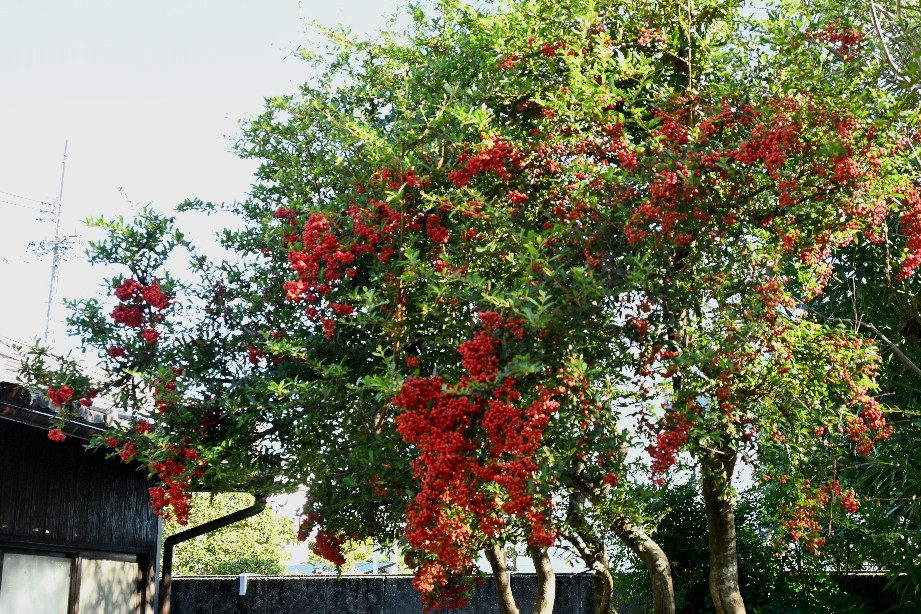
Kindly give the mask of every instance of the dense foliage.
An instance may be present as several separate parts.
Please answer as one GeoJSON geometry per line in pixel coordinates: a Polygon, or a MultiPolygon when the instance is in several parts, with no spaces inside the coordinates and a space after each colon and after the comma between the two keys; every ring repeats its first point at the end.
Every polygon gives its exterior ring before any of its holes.
{"type": "MultiPolygon", "coordinates": [[[[162,483],[151,491],[156,509],[185,521],[192,480],[220,489],[284,490],[306,483],[311,492],[301,533],[314,530],[317,553],[338,562],[346,539],[404,539],[415,581],[430,607],[462,605],[474,580],[477,551],[500,552],[504,543],[526,542],[540,570],[549,546],[566,543],[599,575],[599,610],[608,611],[611,585],[607,539],[616,537],[640,556],[651,575],[656,611],[675,611],[667,555],[648,534],[646,483],[661,487],[682,461],[697,469],[708,536],[710,595],[717,613],[744,611],[738,571],[733,479],[743,463],[776,500],[773,543],[781,556],[821,555],[834,522],[859,512],[859,484],[844,468],[874,454],[893,431],[875,394],[881,353],[860,327],[816,313],[848,250],[885,250],[887,279],[909,285],[921,260],[921,197],[910,162],[921,133],[909,98],[880,87],[880,51],[857,16],[845,14],[829,21],[829,8],[782,0],[757,10],[737,1],[558,3],[533,0],[479,10],[446,0],[430,16],[417,9],[406,36],[355,42],[334,33],[329,51],[312,59],[322,71],[295,96],[269,99],[265,113],[250,122],[238,152],[263,161],[250,200],[227,207],[243,217],[243,229],[222,234],[238,259],[216,265],[192,254],[196,283],[182,284],[168,275],[170,252],[192,248],[165,218],[149,212],[134,222],[103,222],[110,239],[93,246],[93,259],[127,267],[108,283],[114,298],[73,303],[72,326],[104,357],[110,380],[99,386],[148,419],[106,440],[124,459],[142,459],[162,483]]],[[[36,363],[25,370],[63,405],[90,385],[36,363]]],[[[184,209],[217,209],[193,200],[184,209]]]]}
{"type": "MultiPolygon", "coordinates": [[[[749,610],[756,613],[833,614],[849,612],[866,614],[888,612],[898,601],[891,595],[879,593],[885,581],[877,575],[854,575],[870,551],[854,532],[854,527],[837,526],[825,549],[829,555],[820,559],[802,550],[793,557],[780,562],[768,539],[774,529],[774,520],[771,516],[772,493],[768,491],[755,496],[751,493],[744,494],[736,501],[736,508],[740,585],[749,610]]],[[[669,555],[675,586],[676,610],[690,614],[713,612],[713,603],[707,591],[707,560],[709,554],[706,521],[698,486],[691,481],[660,489],[650,501],[646,511],[656,519],[655,538],[669,555]]],[[[646,579],[636,572],[627,573],[620,579],[619,588],[626,595],[644,597],[648,590],[646,579]]]]}

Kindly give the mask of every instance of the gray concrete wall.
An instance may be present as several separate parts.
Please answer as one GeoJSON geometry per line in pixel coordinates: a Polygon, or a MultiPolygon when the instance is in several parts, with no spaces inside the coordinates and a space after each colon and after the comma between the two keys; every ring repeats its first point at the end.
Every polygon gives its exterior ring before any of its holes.
{"type": "MultiPolygon", "coordinates": [[[[239,596],[239,582],[237,577],[173,578],[172,614],[422,614],[421,595],[411,586],[411,576],[291,576],[287,577],[249,577],[246,596],[239,596]]],[[[554,614],[594,614],[592,574],[558,574],[554,614]]],[[[453,612],[460,614],[499,614],[492,581],[477,588],[469,605],[453,612]]],[[[532,612],[536,594],[536,577],[531,574],[513,574],[512,586],[521,614],[532,612]]]]}

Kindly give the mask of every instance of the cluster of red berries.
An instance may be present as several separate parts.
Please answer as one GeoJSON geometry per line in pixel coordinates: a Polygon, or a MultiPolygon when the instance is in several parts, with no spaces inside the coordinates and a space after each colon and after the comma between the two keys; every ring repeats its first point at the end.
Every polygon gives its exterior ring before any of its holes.
{"type": "Polygon", "coordinates": [[[464,570],[450,570],[437,561],[427,560],[418,565],[418,570],[413,580],[413,586],[422,593],[423,601],[423,612],[451,610],[462,608],[470,603],[472,590],[483,581],[478,577],[476,567],[472,565],[464,570]]]}
{"type": "Polygon", "coordinates": [[[73,398],[74,394],[74,390],[70,386],[64,385],[57,388],[49,387],[47,391],[47,396],[55,406],[61,408],[73,398]]]}
{"type": "Polygon", "coordinates": [[[523,154],[509,142],[498,138],[486,137],[479,150],[472,154],[464,152],[459,153],[457,161],[461,168],[448,173],[448,179],[457,187],[465,187],[475,176],[486,173],[492,173],[501,180],[507,182],[511,179],[510,169],[517,170],[521,168],[523,154]]]}
{"type": "Polygon", "coordinates": [[[551,391],[542,389],[533,402],[522,407],[516,383],[511,377],[498,382],[500,335],[505,331],[513,338],[524,337],[523,321],[504,318],[494,311],[478,312],[481,329],[459,348],[466,374],[457,388],[446,387],[441,378],[408,378],[393,400],[394,405],[403,410],[396,419],[397,429],[405,441],[419,447],[419,454],[412,467],[421,485],[420,491],[408,509],[406,537],[412,547],[435,558],[416,569],[416,584],[421,591],[447,587],[448,578],[464,572],[472,563],[475,531],[495,537],[507,526],[507,521],[499,512],[521,520],[527,528],[530,543],[535,546],[550,546],[558,536],[549,522],[549,503],[534,494],[534,476],[539,469],[534,459],[552,415],[559,409],[551,391]],[[470,382],[489,385],[489,389],[474,395],[469,392],[470,382]],[[500,487],[499,496],[490,483],[500,487]]]}
{"type": "Polygon", "coordinates": [[[915,270],[921,263],[921,193],[916,187],[911,187],[903,197],[903,212],[900,219],[900,228],[903,235],[907,237],[906,250],[897,279],[901,280],[911,277],[915,270]]]}
{"type": "Polygon", "coordinates": [[[688,440],[688,433],[691,426],[685,417],[675,414],[669,414],[662,420],[660,430],[656,436],[656,444],[647,446],[646,451],[652,459],[651,470],[653,474],[664,473],[677,462],[677,454],[681,448],[688,440]]]}
{"type": "Polygon", "coordinates": [[[821,549],[827,541],[820,533],[821,527],[816,518],[818,510],[818,500],[814,499],[798,505],[792,506],[781,504],[778,509],[785,518],[781,523],[782,530],[794,541],[804,544],[806,550],[818,557],[821,553],[821,549]]]}
{"type": "Polygon", "coordinates": [[[661,29],[640,28],[638,37],[635,44],[638,46],[646,46],[655,42],[662,43],[666,43],[666,38],[661,29]]]}
{"type": "Polygon", "coordinates": [[[298,525],[297,539],[302,542],[308,539],[315,526],[319,524],[322,518],[316,513],[307,513],[298,525]]]}
{"type": "MultiPolygon", "coordinates": [[[[127,278],[115,289],[114,294],[121,302],[113,310],[110,315],[116,322],[130,328],[142,329],[141,338],[149,344],[156,344],[162,335],[152,326],[163,319],[162,312],[169,308],[171,301],[170,297],[165,294],[156,280],[149,285],[145,285],[133,279],[127,278]],[[145,317],[145,311],[148,307],[154,311],[149,317],[149,323],[145,317]]],[[[122,358],[126,356],[126,349],[121,346],[113,346],[107,349],[108,356],[115,358],[122,358]]]]}
{"type": "Polygon", "coordinates": [[[444,226],[441,217],[436,214],[430,214],[426,219],[426,233],[430,240],[435,244],[446,244],[449,238],[449,234],[447,230],[444,226]]]}
{"type": "Polygon", "coordinates": [[[154,512],[166,519],[173,519],[180,525],[187,525],[189,512],[191,511],[191,479],[203,477],[205,463],[194,449],[184,446],[168,445],[165,450],[173,455],[165,461],[155,461],[150,464],[150,470],[156,474],[161,485],[149,489],[154,512]]]}
{"type": "MultiPolygon", "coordinates": [[[[298,280],[285,282],[286,300],[295,302],[305,301],[311,304],[319,303],[321,296],[329,295],[334,291],[336,283],[345,276],[354,276],[355,270],[347,267],[357,258],[355,251],[340,248],[339,241],[328,219],[323,214],[313,213],[305,224],[302,236],[302,250],[290,251],[288,255],[289,263],[298,276],[298,280]]],[[[335,324],[333,320],[323,317],[332,324],[324,324],[324,333],[331,338],[335,324]]],[[[315,307],[310,306],[306,314],[314,320],[322,313],[315,307]]]]}
{"type": "Polygon", "coordinates": [[[285,220],[289,225],[293,226],[297,226],[297,216],[296,212],[292,209],[287,207],[280,207],[275,210],[274,215],[275,218],[285,220]]]}
{"type": "Polygon", "coordinates": [[[816,31],[807,31],[807,36],[812,39],[826,42],[836,45],[836,51],[843,57],[844,61],[855,59],[860,50],[861,44],[865,37],[865,32],[851,28],[842,27],[840,20],[836,21],[829,21],[823,29],[816,31]]]}
{"type": "Polygon", "coordinates": [[[345,541],[342,537],[320,530],[317,534],[314,542],[311,546],[311,550],[319,556],[339,567],[345,564],[346,560],[342,552],[342,546],[345,541]]]}
{"type": "Polygon", "coordinates": [[[247,347],[248,361],[252,364],[258,366],[263,359],[265,354],[265,352],[256,348],[252,346],[247,347]]]}
{"type": "Polygon", "coordinates": [[[155,280],[151,285],[146,286],[130,278],[124,280],[120,286],[114,291],[114,295],[123,302],[128,302],[134,300],[139,300],[144,302],[156,309],[163,310],[168,308],[170,304],[170,299],[162,290],[158,283],[155,280]]]}
{"type": "MultiPolygon", "coordinates": [[[[338,319],[354,313],[354,307],[344,303],[331,301],[323,306],[322,298],[331,299],[343,280],[357,276],[356,261],[366,255],[372,255],[383,264],[389,262],[404,231],[420,231],[425,222],[428,237],[437,245],[445,244],[450,236],[438,213],[430,213],[427,217],[410,205],[403,212],[387,201],[368,197],[367,206],[351,205],[343,212],[341,220],[321,213],[312,213],[305,223],[299,247],[288,252],[288,260],[298,279],[284,283],[287,301],[308,303],[305,313],[307,317],[321,325],[326,338],[333,337],[338,319]],[[347,235],[349,239],[339,239],[347,235]]],[[[398,172],[383,168],[376,171],[371,182],[371,187],[394,190],[399,189],[407,190],[403,197],[411,202],[416,196],[413,191],[428,186],[428,179],[420,178],[414,171],[398,172]]],[[[355,186],[359,193],[364,194],[367,189],[363,186],[355,186]]]]}
{"type": "Polygon", "coordinates": [[[461,365],[468,371],[470,381],[483,382],[494,382],[499,368],[498,358],[495,354],[499,341],[488,332],[484,330],[478,332],[473,339],[464,342],[457,348],[462,357],[461,365]]]}
{"type": "Polygon", "coordinates": [[[372,176],[371,184],[393,191],[407,188],[420,189],[425,189],[429,185],[429,181],[426,177],[421,177],[413,170],[398,171],[383,167],[376,170],[372,176]]]}
{"type": "Polygon", "coordinates": [[[819,505],[826,506],[831,500],[838,503],[849,513],[855,513],[859,508],[859,502],[853,489],[844,491],[838,480],[833,480],[830,485],[820,488],[816,498],[819,505]]]}

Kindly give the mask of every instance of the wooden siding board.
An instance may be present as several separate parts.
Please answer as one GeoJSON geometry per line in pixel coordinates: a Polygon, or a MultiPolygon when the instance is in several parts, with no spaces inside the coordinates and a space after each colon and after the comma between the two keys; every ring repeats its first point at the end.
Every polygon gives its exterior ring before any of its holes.
{"type": "MultiPolygon", "coordinates": [[[[99,541],[103,543],[123,543],[130,540],[130,534],[134,533],[136,526],[132,519],[124,517],[122,501],[129,492],[129,488],[125,488],[124,473],[120,471],[111,471],[109,479],[100,481],[101,491],[99,502],[103,508],[109,510],[113,518],[122,518],[123,522],[111,522],[111,518],[99,523],[99,541]]],[[[93,455],[94,464],[99,464],[101,451],[95,451],[93,455]]]]}
{"type": "Polygon", "coordinates": [[[30,540],[85,545],[92,549],[104,549],[110,546],[137,551],[141,549],[150,554],[151,561],[156,551],[157,519],[150,511],[147,492],[148,484],[145,475],[114,459],[107,459],[102,451],[86,451],[78,441],[56,443],[48,440],[44,430],[0,420],[0,472],[4,489],[0,491],[0,539],[30,540]]]}
{"type": "Polygon", "coordinates": [[[11,432],[0,428],[0,458],[2,462],[0,466],[0,472],[3,476],[2,480],[3,488],[0,492],[0,533],[12,533],[13,529],[15,506],[11,503],[16,495],[16,484],[15,480],[16,470],[21,462],[19,459],[20,455],[20,443],[11,432]]]}
{"type": "MultiPolygon", "coordinates": [[[[105,508],[99,505],[102,500],[102,497],[107,479],[81,480],[81,485],[85,492],[84,499],[87,503],[83,506],[82,522],[77,526],[82,528],[82,540],[88,543],[107,543],[102,536],[103,528],[102,523],[109,520],[107,514],[102,513],[105,508]]],[[[84,468],[89,470],[88,466],[84,468]]]]}
{"type": "MultiPolygon", "coordinates": [[[[119,466],[119,490],[123,493],[120,497],[116,492],[114,508],[121,517],[126,519],[117,538],[121,541],[128,543],[136,543],[139,535],[146,535],[148,531],[147,514],[137,515],[133,513],[134,508],[131,504],[131,500],[139,498],[146,499],[146,489],[138,486],[138,476],[128,470],[129,466],[119,466]]],[[[104,461],[113,463],[114,459],[108,459],[104,461]]]]}
{"type": "Polygon", "coordinates": [[[61,518],[62,510],[66,509],[70,494],[70,485],[67,480],[68,468],[67,464],[62,464],[57,470],[57,476],[50,476],[48,484],[55,483],[54,487],[44,489],[46,494],[44,503],[45,507],[43,515],[39,510],[36,519],[40,518],[45,538],[56,540],[66,540],[68,536],[68,530],[69,518],[61,518]]]}
{"type": "Polygon", "coordinates": [[[129,514],[141,518],[148,518],[152,520],[146,523],[144,530],[138,536],[147,544],[159,542],[159,533],[158,518],[153,514],[149,498],[149,491],[150,485],[147,480],[146,473],[139,470],[134,470],[134,476],[137,482],[141,484],[141,496],[131,498],[129,502],[129,514]]]}
{"type": "Polygon", "coordinates": [[[79,442],[69,439],[62,443],[49,442],[54,445],[49,447],[56,453],[51,461],[36,469],[37,478],[33,492],[33,524],[45,538],[65,539],[69,515],[66,510],[71,506],[73,488],[72,479],[66,484],[62,478],[68,473],[61,469],[70,464],[69,459],[73,458],[80,450],[79,442]]]}
{"type": "MultiPolygon", "coordinates": [[[[65,481],[60,490],[65,497],[61,507],[66,507],[68,501],[77,501],[84,495],[81,489],[81,482],[80,477],[81,467],[79,463],[73,462],[67,462],[61,468],[61,477],[65,481]]],[[[66,515],[66,519],[62,519],[60,527],[61,539],[70,541],[79,539],[81,517],[80,512],[84,513],[85,506],[81,505],[77,510],[71,509],[66,515]]]]}
{"type": "MultiPolygon", "coordinates": [[[[14,498],[16,510],[13,517],[12,532],[17,535],[30,535],[32,489],[34,480],[32,465],[27,472],[20,471],[13,475],[14,486],[12,490],[15,494],[14,498]]],[[[20,440],[19,445],[21,451],[19,457],[18,464],[22,465],[26,459],[31,459],[30,451],[20,440]]]]}

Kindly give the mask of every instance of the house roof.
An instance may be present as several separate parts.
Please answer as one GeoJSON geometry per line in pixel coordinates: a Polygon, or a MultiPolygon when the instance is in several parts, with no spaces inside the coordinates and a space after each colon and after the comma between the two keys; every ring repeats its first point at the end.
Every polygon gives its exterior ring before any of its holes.
{"type": "MultiPolygon", "coordinates": [[[[43,392],[31,391],[20,385],[9,382],[0,382],[0,419],[11,421],[49,430],[54,426],[53,422],[58,410],[43,392]]],[[[62,429],[64,434],[88,441],[94,435],[104,432],[108,427],[130,421],[131,415],[115,408],[105,408],[94,406],[85,407],[74,401],[71,408],[78,417],[69,420],[62,429]]]]}

